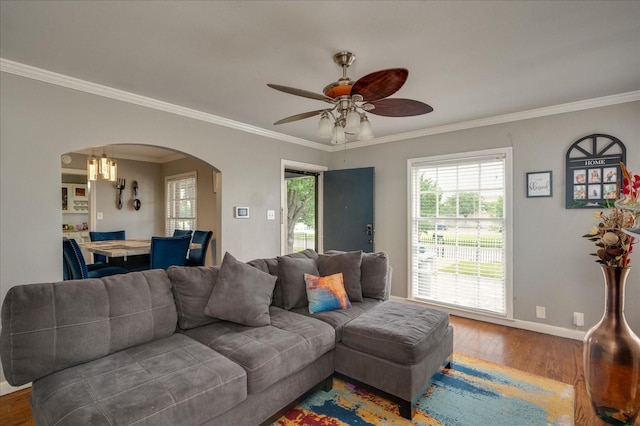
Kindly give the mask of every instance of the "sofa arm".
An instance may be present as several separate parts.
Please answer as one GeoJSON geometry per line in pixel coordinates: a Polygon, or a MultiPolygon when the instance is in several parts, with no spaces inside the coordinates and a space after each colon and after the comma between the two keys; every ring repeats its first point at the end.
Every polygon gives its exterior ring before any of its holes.
{"type": "Polygon", "coordinates": [[[116,275],[98,279],[75,280],[52,283],[21,285],[10,288],[3,302],[1,315],[2,325],[0,336],[0,357],[7,382],[14,386],[23,385],[60,370],[105,356],[110,353],[168,336],[174,333],[178,321],[169,278],[164,270],[150,270],[142,272],[116,275]]]}

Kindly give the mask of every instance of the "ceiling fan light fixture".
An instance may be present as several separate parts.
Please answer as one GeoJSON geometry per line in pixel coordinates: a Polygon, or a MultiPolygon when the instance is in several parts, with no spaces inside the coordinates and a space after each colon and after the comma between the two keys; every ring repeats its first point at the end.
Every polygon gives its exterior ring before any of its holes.
{"type": "Polygon", "coordinates": [[[388,98],[399,90],[407,80],[409,71],[405,68],[390,68],[367,74],[354,82],[347,75],[347,71],[356,59],[356,55],[347,51],[340,51],[333,56],[334,62],[342,68],[342,76],[336,81],[324,87],[322,94],[286,86],[268,83],[268,87],[285,93],[329,103],[333,107],[298,114],[282,119],[273,124],[277,125],[292,122],[321,114],[321,118],[318,124],[317,135],[324,138],[330,138],[331,144],[346,143],[346,137],[356,136],[359,141],[367,141],[374,138],[372,127],[366,116],[366,112],[377,115],[392,117],[407,117],[430,113],[434,111],[432,107],[420,101],[400,98],[388,98]]]}
{"type": "Polygon", "coordinates": [[[362,113],[360,124],[360,131],[358,135],[357,139],[361,141],[366,141],[370,140],[374,138],[372,127],[366,115],[362,113]]]}
{"type": "Polygon", "coordinates": [[[322,138],[328,138],[332,137],[332,124],[328,114],[325,110],[321,116],[318,127],[317,135],[322,138]]]}
{"type": "Polygon", "coordinates": [[[356,134],[360,132],[360,127],[361,119],[360,115],[355,108],[351,108],[346,116],[346,122],[344,130],[347,133],[352,134],[356,134]]]}
{"type": "Polygon", "coordinates": [[[336,123],[333,129],[333,134],[331,142],[333,144],[341,144],[346,143],[346,137],[344,129],[344,127],[338,123],[336,123]]]}

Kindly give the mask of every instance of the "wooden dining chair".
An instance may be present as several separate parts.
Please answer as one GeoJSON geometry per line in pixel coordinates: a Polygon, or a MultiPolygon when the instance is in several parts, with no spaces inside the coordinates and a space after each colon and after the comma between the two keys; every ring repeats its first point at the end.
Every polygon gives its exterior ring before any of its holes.
{"type": "Polygon", "coordinates": [[[173,265],[182,266],[186,265],[186,257],[191,241],[191,235],[185,235],[174,237],[152,237],[150,249],[150,269],[166,269],[173,265]]]}
{"type": "Polygon", "coordinates": [[[87,265],[80,249],[75,239],[63,239],[63,268],[63,279],[77,279],[98,278],[118,274],[129,273],[126,269],[102,263],[93,265],[87,265]]]}
{"type": "Polygon", "coordinates": [[[193,232],[192,243],[196,243],[201,244],[201,248],[195,249],[190,249],[188,253],[186,265],[190,266],[204,266],[207,252],[210,241],[212,237],[213,231],[201,231],[197,230],[193,232]]]}
{"type": "MultiPolygon", "coordinates": [[[[89,236],[91,241],[121,240],[126,240],[126,233],[124,229],[119,231],[105,231],[107,232],[99,231],[93,231],[89,232],[89,236]]],[[[103,255],[93,253],[93,259],[94,263],[106,263],[106,257],[103,255]]]]}

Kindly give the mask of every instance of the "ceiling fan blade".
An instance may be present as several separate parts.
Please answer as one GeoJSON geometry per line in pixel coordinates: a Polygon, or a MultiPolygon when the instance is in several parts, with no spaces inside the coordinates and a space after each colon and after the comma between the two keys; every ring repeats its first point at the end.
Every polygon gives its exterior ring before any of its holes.
{"type": "Polygon", "coordinates": [[[375,72],[358,79],[351,89],[351,96],[358,94],[362,96],[366,102],[376,101],[390,96],[399,90],[404,84],[408,76],[408,70],[403,68],[395,68],[375,72]]]}
{"type": "Polygon", "coordinates": [[[325,111],[328,111],[325,109],[321,109],[323,110],[319,110],[302,113],[287,117],[276,122],[273,124],[276,125],[283,124],[303,119],[318,115],[325,111]]]}
{"type": "Polygon", "coordinates": [[[335,100],[323,94],[319,94],[309,91],[280,85],[272,84],[267,84],[267,86],[276,90],[284,92],[290,94],[294,95],[327,102],[335,105],[335,100]]]}
{"type": "Polygon", "coordinates": [[[419,101],[408,99],[393,98],[389,99],[383,99],[378,101],[370,102],[375,108],[366,112],[382,116],[397,117],[415,116],[432,112],[433,108],[429,105],[419,101]]]}

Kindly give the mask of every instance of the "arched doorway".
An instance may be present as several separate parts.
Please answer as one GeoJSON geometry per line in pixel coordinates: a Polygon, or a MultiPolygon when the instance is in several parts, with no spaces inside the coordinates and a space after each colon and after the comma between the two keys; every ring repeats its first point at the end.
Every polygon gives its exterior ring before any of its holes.
{"type": "MultiPolygon", "coordinates": [[[[87,224],[87,234],[89,230],[103,231],[126,229],[128,239],[148,239],[152,236],[166,235],[165,212],[166,205],[165,194],[165,177],[178,175],[184,173],[191,173],[196,176],[197,208],[195,223],[197,229],[214,231],[211,247],[207,254],[206,265],[218,264],[221,229],[220,200],[221,176],[219,170],[207,162],[183,152],[168,148],[139,144],[116,144],[97,148],[85,148],[63,154],[61,160],[61,174],[64,181],[71,174],[84,172],[85,178],[87,157],[94,154],[98,157],[104,153],[117,161],[119,182],[111,182],[100,178],[95,181],[87,182],[87,199],[88,211],[63,213],[63,225],[72,226],[76,231],[77,225],[87,224]],[[136,198],[133,186],[134,180],[137,184],[139,205],[137,210],[134,203],[136,198]],[[117,204],[122,192],[122,204],[117,204]],[[118,184],[124,187],[118,189],[118,184]]],[[[76,175],[73,184],[78,186],[76,175]]]]}

